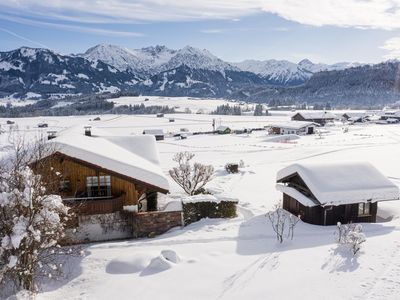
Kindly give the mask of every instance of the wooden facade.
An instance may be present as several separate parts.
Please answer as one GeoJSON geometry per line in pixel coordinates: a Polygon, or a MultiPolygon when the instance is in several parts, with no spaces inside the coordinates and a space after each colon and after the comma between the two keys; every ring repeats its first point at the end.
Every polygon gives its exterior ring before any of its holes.
{"type": "Polygon", "coordinates": [[[335,121],[334,120],[334,118],[308,118],[304,117],[301,113],[297,113],[293,116],[292,116],[291,120],[296,121],[305,121],[317,123],[323,126],[324,125],[329,122],[335,121]]]}
{"type": "Polygon", "coordinates": [[[68,206],[74,207],[74,210],[83,215],[112,213],[123,210],[123,206],[130,205],[138,205],[138,202],[142,195],[155,192],[166,192],[159,188],[132,178],[69,156],[57,152],[45,159],[40,168],[36,167],[38,162],[33,166],[40,174],[45,170],[51,169],[57,174],[61,174],[57,177],[56,187],[58,187],[58,192],[68,206]],[[92,181],[89,185],[90,179],[92,181]]]}
{"type": "Polygon", "coordinates": [[[324,207],[320,206],[308,207],[303,205],[295,199],[284,193],[283,196],[283,208],[296,216],[300,216],[301,220],[307,223],[318,225],[336,225],[338,221],[344,224],[349,223],[358,223],[367,222],[372,223],[376,222],[377,206],[377,202],[370,203],[370,212],[366,215],[359,215],[359,203],[334,206],[328,206],[324,207]]]}
{"type": "Polygon", "coordinates": [[[367,205],[368,209],[360,213],[359,203],[348,204],[344,205],[330,206],[322,206],[312,192],[299,175],[296,173],[280,180],[279,181],[295,189],[310,199],[315,202],[316,206],[305,206],[296,199],[283,192],[283,208],[296,216],[300,216],[301,220],[307,223],[318,225],[336,225],[338,221],[344,224],[348,223],[363,222],[376,222],[377,206],[377,202],[360,205],[367,205]]]}

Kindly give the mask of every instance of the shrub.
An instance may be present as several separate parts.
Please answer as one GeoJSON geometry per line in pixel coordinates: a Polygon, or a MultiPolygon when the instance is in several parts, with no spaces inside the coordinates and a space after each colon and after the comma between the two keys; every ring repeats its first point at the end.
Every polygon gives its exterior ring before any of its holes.
{"type": "Polygon", "coordinates": [[[228,201],[222,201],[218,203],[209,201],[210,202],[195,202],[183,203],[184,224],[187,225],[194,222],[198,221],[203,218],[232,218],[237,216],[236,211],[236,202],[228,201]]]}
{"type": "Polygon", "coordinates": [[[274,210],[267,213],[267,215],[271,223],[272,228],[276,235],[277,240],[279,243],[283,243],[285,236],[285,232],[287,232],[286,238],[293,240],[294,234],[294,230],[297,223],[299,222],[300,218],[295,216],[283,209],[278,207],[274,210]]]}
{"type": "Polygon", "coordinates": [[[362,225],[358,224],[341,224],[339,221],[337,224],[337,241],[338,243],[343,245],[347,245],[352,254],[355,255],[358,253],[361,248],[361,244],[365,242],[366,238],[363,232],[362,231],[362,225]]]}
{"type": "Polygon", "coordinates": [[[192,165],[190,161],[194,158],[194,154],[189,152],[182,152],[175,154],[173,160],[178,163],[178,167],[174,167],[174,168],[168,171],[173,180],[189,195],[194,195],[197,191],[202,189],[208,182],[212,180],[214,172],[213,166],[209,165],[204,165],[199,163],[195,163],[192,165]]]}
{"type": "Polygon", "coordinates": [[[238,173],[239,171],[239,165],[235,163],[227,163],[225,166],[226,171],[229,173],[238,173]]]}

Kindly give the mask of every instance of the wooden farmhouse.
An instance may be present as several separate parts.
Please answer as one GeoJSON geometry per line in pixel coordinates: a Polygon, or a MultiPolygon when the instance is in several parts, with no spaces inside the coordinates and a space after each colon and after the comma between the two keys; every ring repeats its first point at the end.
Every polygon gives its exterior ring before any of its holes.
{"type": "Polygon", "coordinates": [[[365,162],[357,163],[339,163],[323,164],[297,163],[280,170],[277,174],[277,183],[276,188],[283,193],[283,208],[295,215],[299,216],[304,222],[319,225],[334,225],[338,222],[344,223],[359,222],[376,222],[378,201],[399,200],[399,188],[369,163],[365,162]]]}
{"type": "Polygon", "coordinates": [[[332,113],[328,111],[324,111],[320,112],[316,111],[307,111],[305,112],[299,112],[292,116],[291,119],[293,121],[305,121],[317,123],[322,126],[329,122],[333,122],[335,120],[336,116],[332,113]]]}
{"type": "Polygon", "coordinates": [[[364,122],[369,121],[369,119],[370,115],[366,113],[360,112],[347,112],[342,115],[342,119],[345,121],[353,123],[360,123],[364,122]]]}
{"type": "Polygon", "coordinates": [[[161,170],[158,153],[154,136],[149,135],[137,136],[112,136],[97,129],[79,128],[79,132],[75,129],[64,132],[58,136],[49,140],[48,144],[51,150],[51,154],[33,164],[34,169],[39,173],[49,174],[50,169],[56,174],[58,193],[62,197],[65,204],[72,208],[76,215],[75,226],[78,230],[76,235],[79,241],[105,240],[143,235],[144,228],[140,231],[141,222],[147,226],[158,224],[159,228],[152,228],[150,232],[160,233],[181,224],[181,218],[180,211],[176,214],[167,214],[162,217],[163,222],[157,224],[157,193],[167,193],[169,189],[168,180],[161,170]],[[146,218],[151,218],[153,223],[149,222],[146,218]]]}
{"type": "Polygon", "coordinates": [[[320,125],[318,124],[313,122],[299,121],[290,121],[288,122],[276,123],[269,126],[270,130],[271,133],[284,135],[285,134],[292,134],[301,135],[314,134],[315,132],[315,128],[320,125]]]}
{"type": "Polygon", "coordinates": [[[380,115],[380,119],[383,120],[397,120],[398,123],[400,120],[400,110],[389,110],[387,111],[382,111],[380,115]]]}

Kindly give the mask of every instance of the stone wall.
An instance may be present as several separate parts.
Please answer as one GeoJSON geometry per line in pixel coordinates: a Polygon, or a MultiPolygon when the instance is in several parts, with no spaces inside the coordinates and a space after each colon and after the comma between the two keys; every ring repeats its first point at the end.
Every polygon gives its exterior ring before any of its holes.
{"type": "Polygon", "coordinates": [[[152,212],[137,213],[133,215],[133,233],[134,237],[150,237],[158,235],[163,233],[174,227],[181,226],[183,225],[183,221],[182,212],[180,211],[162,212],[164,211],[156,211],[152,212]]]}
{"type": "Polygon", "coordinates": [[[68,230],[67,233],[73,243],[82,243],[100,241],[106,241],[120,239],[130,238],[133,236],[132,225],[132,217],[123,212],[115,212],[115,213],[88,215],[83,215],[77,216],[77,227],[68,230]]]}
{"type": "Polygon", "coordinates": [[[108,214],[86,215],[82,215],[76,216],[76,222],[74,228],[68,228],[67,233],[68,241],[72,243],[83,243],[121,239],[144,237],[152,237],[163,233],[174,227],[183,225],[182,211],[164,212],[160,211],[136,213],[124,212],[123,211],[108,214]]]}

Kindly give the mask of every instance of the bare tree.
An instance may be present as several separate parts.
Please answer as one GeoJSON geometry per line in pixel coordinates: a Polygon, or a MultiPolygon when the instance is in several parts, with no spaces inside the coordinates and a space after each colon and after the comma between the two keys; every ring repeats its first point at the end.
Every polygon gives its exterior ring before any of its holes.
{"type": "Polygon", "coordinates": [[[337,238],[337,241],[339,244],[348,246],[353,255],[357,254],[361,248],[361,244],[365,242],[366,240],[365,234],[362,231],[362,225],[358,224],[341,224],[339,221],[337,224],[337,230],[336,234],[337,238]]]}
{"type": "Polygon", "coordinates": [[[12,284],[18,289],[33,291],[37,289],[38,279],[42,277],[53,277],[59,275],[62,269],[60,262],[60,256],[72,254],[72,250],[59,245],[65,240],[65,231],[70,215],[60,196],[50,193],[55,184],[51,180],[57,177],[57,173],[53,176],[47,175],[55,172],[50,168],[47,173],[35,172],[46,165],[42,161],[48,153],[49,149],[43,142],[27,144],[21,139],[14,141],[13,150],[9,157],[0,163],[0,169],[0,287],[12,284]]]}
{"type": "Polygon", "coordinates": [[[192,165],[190,161],[194,158],[194,154],[189,152],[182,152],[175,154],[173,160],[178,163],[178,167],[175,167],[168,172],[173,179],[187,194],[192,195],[196,194],[200,190],[209,182],[212,180],[214,172],[213,166],[209,165],[204,165],[200,163],[195,163],[192,165]]]}
{"type": "Polygon", "coordinates": [[[286,237],[292,240],[294,236],[294,230],[296,225],[300,219],[300,218],[293,215],[283,209],[279,207],[272,211],[267,214],[269,219],[271,223],[272,228],[276,235],[276,237],[279,243],[283,243],[285,236],[285,232],[287,232],[286,237]]]}

